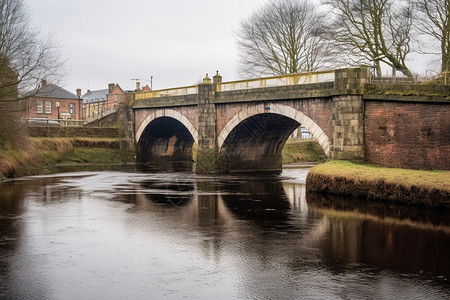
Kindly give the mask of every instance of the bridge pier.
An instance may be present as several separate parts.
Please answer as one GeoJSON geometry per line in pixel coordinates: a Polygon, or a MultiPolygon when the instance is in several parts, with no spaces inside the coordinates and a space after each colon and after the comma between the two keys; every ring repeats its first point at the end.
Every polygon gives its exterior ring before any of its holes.
{"type": "Polygon", "coordinates": [[[216,115],[216,107],[214,103],[213,92],[213,85],[207,75],[201,84],[198,85],[198,149],[196,161],[196,173],[215,173],[218,169],[218,150],[216,134],[216,128],[217,124],[216,115]]]}

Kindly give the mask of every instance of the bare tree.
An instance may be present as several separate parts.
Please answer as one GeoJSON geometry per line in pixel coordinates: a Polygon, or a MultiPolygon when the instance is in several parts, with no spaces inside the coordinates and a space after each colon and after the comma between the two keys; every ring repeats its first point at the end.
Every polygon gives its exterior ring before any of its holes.
{"type": "Polygon", "coordinates": [[[322,36],[321,15],[309,1],[280,0],[278,1],[270,2],[254,12],[248,19],[241,22],[240,29],[236,34],[237,44],[240,51],[240,67],[241,73],[248,76],[277,75],[291,73],[314,71],[323,66],[325,61],[326,46],[322,36]]]}
{"type": "Polygon", "coordinates": [[[0,146],[17,141],[16,135],[21,127],[20,120],[23,119],[26,108],[26,103],[22,100],[38,89],[38,85],[43,78],[50,79],[61,77],[62,64],[55,52],[55,48],[50,38],[43,39],[38,30],[33,28],[30,24],[30,17],[24,5],[24,0],[0,0],[0,120],[1,124],[0,131],[0,146]]]}
{"type": "Polygon", "coordinates": [[[0,95],[5,99],[10,98],[14,99],[18,96],[24,96],[35,90],[42,79],[61,78],[62,63],[56,53],[56,48],[53,44],[51,38],[41,38],[39,31],[30,25],[30,16],[25,7],[23,0],[0,0],[0,69],[5,70],[10,70],[7,74],[14,75],[7,78],[1,78],[0,87],[0,95]],[[18,92],[13,92],[16,87],[18,92]]]}
{"type": "Polygon", "coordinates": [[[334,43],[339,52],[354,63],[363,64],[371,64],[376,68],[378,76],[381,76],[381,64],[384,63],[391,67],[393,71],[398,70],[407,76],[412,78],[412,74],[406,65],[406,57],[411,51],[410,44],[411,40],[412,16],[412,7],[403,1],[383,0],[325,0],[324,3],[331,6],[333,17],[329,32],[329,37],[334,43]]]}
{"type": "Polygon", "coordinates": [[[420,32],[429,36],[438,41],[440,45],[441,65],[441,72],[450,72],[450,0],[417,0],[416,3],[418,10],[419,17],[417,19],[417,27],[420,32]]]}

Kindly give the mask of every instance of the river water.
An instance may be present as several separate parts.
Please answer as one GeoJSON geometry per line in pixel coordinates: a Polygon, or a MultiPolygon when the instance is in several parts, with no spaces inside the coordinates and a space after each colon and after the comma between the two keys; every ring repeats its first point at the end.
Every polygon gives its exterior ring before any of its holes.
{"type": "Polygon", "coordinates": [[[285,169],[281,175],[245,175],[203,176],[175,169],[160,171],[123,170],[119,171],[79,171],[23,178],[0,184],[0,298],[15,299],[450,299],[450,228],[448,211],[379,205],[346,199],[306,194],[304,185],[308,168],[285,169]]]}

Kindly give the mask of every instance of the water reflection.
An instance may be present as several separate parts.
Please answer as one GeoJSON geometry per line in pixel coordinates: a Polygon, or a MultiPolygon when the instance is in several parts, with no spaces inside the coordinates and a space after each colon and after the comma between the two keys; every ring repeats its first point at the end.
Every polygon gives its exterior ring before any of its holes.
{"type": "Polygon", "coordinates": [[[450,259],[445,255],[450,247],[450,229],[448,225],[448,211],[442,210],[397,206],[390,204],[373,203],[357,201],[334,196],[326,196],[312,193],[307,195],[309,207],[322,213],[327,220],[329,229],[327,235],[321,246],[324,255],[331,259],[333,268],[342,268],[350,264],[365,264],[382,270],[386,269],[420,275],[426,273],[438,273],[445,277],[447,282],[450,277],[450,259]]]}
{"type": "Polygon", "coordinates": [[[306,194],[305,187],[297,177],[300,171],[288,171],[279,176],[199,176],[186,171],[164,173],[154,170],[149,172],[81,172],[31,178],[0,184],[0,298],[93,298],[147,298],[149,294],[155,297],[208,299],[213,296],[230,299],[255,298],[269,299],[314,298],[376,298],[409,297],[445,298],[450,295],[449,229],[446,218],[448,212],[421,212],[409,209],[380,206],[348,204],[348,200],[306,194]],[[404,214],[399,218],[395,218],[400,210],[404,214]]]}

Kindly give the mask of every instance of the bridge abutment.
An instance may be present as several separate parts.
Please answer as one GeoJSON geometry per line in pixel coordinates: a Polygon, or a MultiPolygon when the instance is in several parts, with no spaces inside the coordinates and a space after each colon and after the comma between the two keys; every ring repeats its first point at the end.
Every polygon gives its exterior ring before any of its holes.
{"type": "Polygon", "coordinates": [[[330,154],[330,158],[335,159],[341,159],[355,161],[362,161],[365,159],[364,144],[364,101],[362,95],[364,86],[368,81],[368,68],[362,67],[358,68],[340,69],[335,71],[335,79],[334,86],[337,96],[332,97],[333,108],[332,115],[332,121],[333,133],[332,144],[330,154]]]}
{"type": "Polygon", "coordinates": [[[332,120],[333,134],[332,144],[330,154],[330,158],[335,159],[339,159],[355,161],[360,161],[364,160],[364,133],[363,112],[364,102],[361,95],[346,95],[342,96],[337,96],[332,98],[333,106],[332,120]]]}

